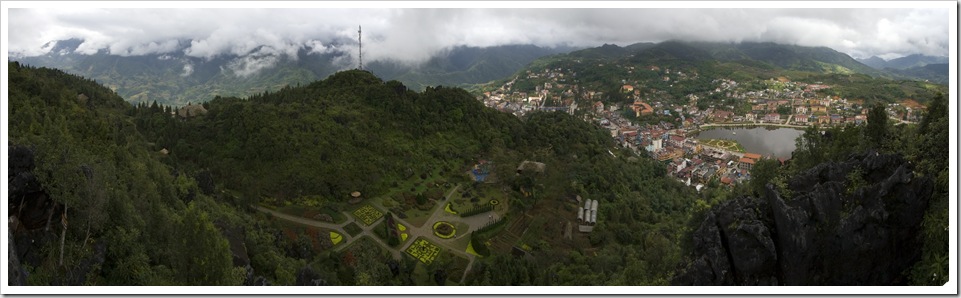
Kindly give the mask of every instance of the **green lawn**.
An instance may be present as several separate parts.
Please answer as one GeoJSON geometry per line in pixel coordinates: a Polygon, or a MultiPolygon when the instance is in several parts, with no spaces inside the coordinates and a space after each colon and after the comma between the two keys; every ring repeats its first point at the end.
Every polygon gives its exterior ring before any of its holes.
{"type": "Polygon", "coordinates": [[[745,152],[745,150],[741,144],[736,141],[732,140],[708,139],[699,140],[700,143],[706,145],[716,147],[727,150],[732,151],[741,152],[745,152]]]}
{"type": "Polygon", "coordinates": [[[316,220],[315,216],[319,214],[327,214],[333,219],[335,224],[341,224],[347,221],[347,217],[341,212],[337,212],[333,207],[309,207],[293,204],[288,206],[284,206],[276,208],[276,211],[286,214],[316,220]]]}
{"type": "Polygon", "coordinates": [[[362,232],[362,228],[361,228],[354,222],[353,222],[349,224],[345,226],[344,225],[344,230],[352,237],[356,236],[357,235],[362,232]]]}

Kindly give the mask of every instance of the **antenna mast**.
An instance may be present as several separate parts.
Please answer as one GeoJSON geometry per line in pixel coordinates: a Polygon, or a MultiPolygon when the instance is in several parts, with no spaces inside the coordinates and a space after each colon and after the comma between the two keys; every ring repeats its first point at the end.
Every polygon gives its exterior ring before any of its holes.
{"type": "Polygon", "coordinates": [[[362,35],[361,26],[358,26],[358,37],[359,47],[358,51],[359,63],[359,70],[363,70],[362,50],[362,38],[361,40],[362,35]]]}

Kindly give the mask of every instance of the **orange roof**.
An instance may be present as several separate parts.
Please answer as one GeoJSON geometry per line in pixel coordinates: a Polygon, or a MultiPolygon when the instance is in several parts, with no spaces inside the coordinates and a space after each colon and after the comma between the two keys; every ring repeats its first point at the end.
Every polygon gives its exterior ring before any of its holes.
{"type": "Polygon", "coordinates": [[[746,158],[755,159],[753,160],[758,160],[762,157],[760,154],[750,153],[745,153],[743,157],[746,158]]]}
{"type": "Polygon", "coordinates": [[[755,160],[746,157],[742,157],[739,161],[739,162],[744,163],[752,164],[752,166],[755,162],[755,160]]]}

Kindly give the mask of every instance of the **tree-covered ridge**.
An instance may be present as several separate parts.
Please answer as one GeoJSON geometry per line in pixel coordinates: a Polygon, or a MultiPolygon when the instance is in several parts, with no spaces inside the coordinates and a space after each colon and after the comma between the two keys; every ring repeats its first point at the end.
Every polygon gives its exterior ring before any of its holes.
{"type": "MultiPolygon", "coordinates": [[[[160,155],[140,132],[150,119],[108,89],[92,81],[52,69],[26,67],[14,62],[9,64],[10,136],[9,159],[10,257],[20,262],[11,267],[10,283],[21,285],[240,285],[252,282],[248,276],[256,272],[271,282],[293,284],[295,271],[304,267],[303,261],[287,256],[289,242],[275,235],[276,227],[227,203],[231,200],[223,194],[213,192],[203,176],[164,164],[160,155]],[[231,248],[234,243],[245,243],[251,254],[246,269],[231,248]]],[[[162,111],[156,104],[152,110],[162,111]]]]}
{"type": "Polygon", "coordinates": [[[641,96],[660,101],[687,101],[687,96],[694,95],[700,98],[701,110],[707,109],[709,103],[738,106],[742,103],[726,102],[725,92],[713,92],[718,87],[714,80],[733,80],[752,90],[763,82],[776,77],[807,84],[824,84],[832,87],[820,91],[823,95],[877,102],[894,103],[906,99],[917,99],[923,102],[939,92],[947,92],[947,86],[923,76],[909,77],[877,70],[865,65],[842,53],[824,47],[807,47],[769,43],[726,43],[666,41],[657,44],[641,43],[623,47],[610,45],[540,58],[517,72],[515,76],[480,88],[484,91],[492,91],[517,77],[511,91],[534,93],[536,86],[546,83],[561,83],[577,86],[580,91],[601,91],[607,104],[614,103],[631,104],[620,88],[625,84],[644,91],[641,96]],[[560,70],[577,76],[560,79],[544,77],[525,79],[530,74],[540,73],[545,70],[560,70]]]}
{"type": "Polygon", "coordinates": [[[338,197],[354,191],[376,194],[384,192],[394,182],[433,168],[457,168],[469,162],[482,152],[488,150],[495,138],[506,144],[515,144],[515,137],[509,132],[522,130],[520,120],[485,108],[463,90],[443,87],[429,88],[424,93],[414,93],[396,81],[383,82],[369,73],[361,71],[347,71],[300,88],[288,88],[243,99],[233,98],[217,98],[206,104],[209,112],[202,117],[182,123],[170,123],[171,129],[159,131],[167,133],[156,140],[159,145],[169,149],[177,160],[192,161],[199,167],[210,168],[216,177],[235,177],[227,180],[229,188],[284,197],[293,197],[310,194],[338,197]]]}
{"type": "MultiPolygon", "coordinates": [[[[644,284],[664,283],[681,253],[670,245],[679,238],[692,191],[664,177],[660,164],[615,148],[609,137],[591,125],[564,113],[534,113],[524,120],[485,108],[463,89],[436,87],[417,94],[396,81],[384,82],[365,71],[341,72],[326,80],[242,99],[221,97],[205,104],[206,114],[172,116],[175,109],[156,104],[129,106],[107,88],[56,70],[11,65],[11,142],[15,164],[24,165],[12,174],[27,180],[12,184],[11,196],[39,202],[49,197],[56,208],[40,210],[19,202],[24,230],[14,233],[25,284],[155,285],[214,284],[232,285],[260,283],[289,285],[321,282],[336,285],[375,284],[408,284],[410,278],[382,273],[376,264],[390,258],[374,253],[362,261],[367,267],[354,266],[346,251],[319,250],[301,237],[285,237],[277,223],[247,212],[247,205],[265,199],[297,202],[307,196],[326,204],[342,204],[353,190],[372,196],[397,188],[395,184],[432,170],[456,180],[480,158],[501,165],[494,170],[501,180],[489,188],[504,188],[511,216],[538,213],[546,206],[557,207],[576,195],[602,200],[599,217],[611,220],[580,249],[550,248],[554,235],[536,235],[530,238],[538,263],[560,271],[579,272],[559,265],[590,266],[590,260],[575,256],[601,251],[606,256],[620,256],[626,250],[660,270],[656,274],[635,270],[617,283],[644,284]],[[514,166],[529,158],[550,165],[544,176],[514,175],[514,166]],[[44,229],[50,211],[70,219],[65,229],[44,229]],[[59,265],[59,232],[64,231],[64,265],[59,265]],[[78,99],[78,92],[88,97],[86,103],[78,99]],[[30,186],[34,175],[40,186],[30,186]]],[[[610,259],[595,280],[562,275],[559,280],[509,278],[496,284],[592,284],[625,274],[626,261],[610,259]]],[[[483,272],[495,267],[506,252],[494,250],[495,258],[479,260],[464,283],[484,283],[483,272]]],[[[402,258],[401,269],[413,266],[402,258]]]]}

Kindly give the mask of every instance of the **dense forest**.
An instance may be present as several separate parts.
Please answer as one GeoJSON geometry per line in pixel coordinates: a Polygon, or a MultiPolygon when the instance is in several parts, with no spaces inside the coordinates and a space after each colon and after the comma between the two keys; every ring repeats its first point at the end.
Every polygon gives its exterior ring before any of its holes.
{"type": "MultiPolygon", "coordinates": [[[[475,265],[467,284],[596,284],[618,275],[623,284],[664,284],[681,253],[671,244],[679,241],[694,192],[664,177],[661,165],[616,149],[611,139],[588,124],[562,113],[536,113],[524,120],[486,108],[461,89],[438,87],[415,93],[396,81],[384,82],[364,71],[346,71],[319,82],[243,99],[221,97],[204,104],[208,113],[188,118],[171,117],[172,108],[156,105],[130,105],[95,82],[52,70],[11,64],[11,149],[31,158],[37,165],[24,162],[23,175],[34,176],[41,186],[13,188],[12,195],[49,197],[70,224],[45,228],[47,209],[38,210],[40,228],[15,233],[27,284],[163,285],[168,284],[249,284],[256,274],[271,284],[296,284],[295,272],[313,272],[329,284],[356,285],[357,271],[346,275],[337,252],[301,253],[296,242],[287,240],[270,220],[248,210],[249,205],[265,199],[281,202],[313,197],[335,206],[345,203],[351,190],[373,195],[389,191],[399,181],[433,170],[456,178],[480,157],[502,164],[514,164],[532,157],[551,165],[554,174],[539,178],[539,196],[523,197],[518,190],[534,182],[504,178],[513,193],[511,207],[522,213],[544,202],[575,194],[599,198],[606,203],[600,213],[613,219],[591,237],[592,246],[601,248],[604,263],[589,262],[582,253],[538,248],[546,252],[537,262],[572,266],[554,280],[515,276],[510,281],[484,280],[486,265],[475,265]],[[578,267],[603,266],[594,279],[581,279],[578,267]],[[229,242],[244,242],[247,258],[236,255],[229,242]],[[65,230],[63,249],[57,236],[65,230]],[[65,251],[64,264],[59,262],[60,250],[65,251]],[[628,262],[624,251],[637,255],[628,262]],[[249,257],[247,273],[242,266],[249,257]]],[[[369,274],[386,278],[373,284],[404,284],[401,278],[387,279],[385,274],[369,274]]],[[[513,260],[496,256],[481,262],[492,266],[513,260]]],[[[507,166],[497,168],[507,178],[512,170],[507,166]]]]}
{"type": "Polygon", "coordinates": [[[372,197],[411,192],[431,193],[412,183],[433,175],[478,191],[495,188],[509,203],[508,217],[536,216],[546,210],[562,210],[575,195],[600,201],[599,221],[583,244],[559,245],[546,233],[533,236],[527,257],[517,257],[492,247],[493,254],[476,260],[460,285],[668,285],[688,263],[695,244],[691,235],[708,211],[736,197],[783,185],[789,178],[824,161],[842,160],[852,153],[870,149],[900,154],[916,164],[917,175],[935,180],[934,196],[924,219],[922,257],[906,274],[914,284],[935,284],[947,278],[947,183],[947,106],[942,96],[932,101],[929,115],[919,126],[898,126],[876,121],[866,127],[830,128],[824,135],[815,128],[805,133],[791,162],[784,166],[764,165],[770,169],[753,184],[728,191],[714,186],[701,194],[664,175],[664,164],[617,147],[607,133],[566,113],[536,112],[522,119],[486,108],[462,88],[434,87],[415,93],[396,80],[384,82],[370,73],[357,70],[339,72],[322,81],[240,99],[218,97],[189,110],[147,103],[132,105],[96,82],[52,69],[28,67],[12,61],[9,65],[10,133],[9,147],[11,231],[11,284],[38,285],[406,285],[444,284],[440,273],[457,262],[445,259],[423,265],[403,252],[398,260],[370,242],[358,241],[351,250],[337,250],[310,242],[311,229],[292,229],[275,218],[253,210],[252,206],[302,204],[309,201],[339,212],[348,208],[352,191],[372,197]],[[490,160],[497,183],[477,184],[465,174],[479,160],[490,160]],[[514,175],[515,164],[534,159],[549,167],[543,175],[514,175]]]}

